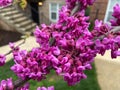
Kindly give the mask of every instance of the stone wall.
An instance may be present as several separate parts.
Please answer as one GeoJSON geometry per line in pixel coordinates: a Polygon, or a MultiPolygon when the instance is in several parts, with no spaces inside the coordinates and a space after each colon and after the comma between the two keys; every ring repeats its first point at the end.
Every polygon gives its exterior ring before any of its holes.
{"type": "Polygon", "coordinates": [[[90,16],[90,20],[93,21],[97,18],[101,20],[104,20],[105,15],[108,3],[108,0],[96,0],[96,2],[92,5],[94,6],[91,6],[90,16]]]}

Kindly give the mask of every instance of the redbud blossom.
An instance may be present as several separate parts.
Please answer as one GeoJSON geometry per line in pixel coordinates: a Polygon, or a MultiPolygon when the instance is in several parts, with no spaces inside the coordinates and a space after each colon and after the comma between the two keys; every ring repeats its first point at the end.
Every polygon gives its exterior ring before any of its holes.
{"type": "Polygon", "coordinates": [[[119,26],[120,24],[120,5],[118,4],[116,4],[113,9],[113,14],[111,15],[115,18],[110,20],[113,27],[114,26],[119,26]]]}
{"type": "Polygon", "coordinates": [[[7,6],[12,3],[13,0],[0,0],[0,7],[4,7],[7,6]]]}
{"type": "Polygon", "coordinates": [[[5,63],[6,58],[5,55],[0,55],[0,66],[3,66],[5,63]]]}
{"type": "Polygon", "coordinates": [[[45,87],[38,87],[37,90],[54,90],[54,88],[55,87],[51,86],[47,88],[45,87]]]}
{"type": "Polygon", "coordinates": [[[4,80],[3,79],[0,83],[0,90],[13,90],[14,88],[13,83],[11,77],[10,79],[4,80]]]}
{"type": "MultiPolygon", "coordinates": [[[[19,47],[14,47],[13,43],[11,46],[12,51],[13,49],[13,54],[15,63],[11,68],[16,75],[21,78],[25,80],[27,79],[31,79],[39,81],[46,78],[46,76],[51,71],[49,70],[54,69],[58,75],[62,75],[64,79],[68,84],[69,85],[75,85],[75,84],[80,82],[82,79],[86,79],[87,77],[84,72],[84,70],[88,70],[92,69],[91,63],[93,62],[97,54],[105,55],[104,54],[106,50],[111,50],[111,57],[113,58],[117,58],[115,57],[120,56],[120,51],[118,50],[120,47],[120,36],[116,36],[119,34],[117,33],[112,33],[111,31],[112,27],[107,24],[105,24],[101,21],[97,20],[96,19],[94,29],[90,32],[88,28],[89,28],[90,23],[88,22],[89,18],[88,16],[85,16],[85,11],[84,9],[89,5],[93,4],[94,0],[67,0],[67,4],[60,10],[59,19],[57,23],[56,24],[52,24],[48,26],[42,23],[41,28],[37,26],[35,31],[34,34],[36,38],[37,43],[39,43],[41,47],[37,48],[33,48],[29,53],[25,50],[20,50],[19,47]],[[71,10],[75,7],[76,3],[76,1],[81,4],[80,5],[80,9],[75,14],[71,16],[72,11],[71,10]]],[[[43,87],[37,89],[40,90],[49,90],[47,89],[48,88],[43,87]]],[[[118,15],[114,14],[116,18],[116,16],[118,15]]],[[[52,89],[48,89],[50,90],[54,90],[52,89]]]]}

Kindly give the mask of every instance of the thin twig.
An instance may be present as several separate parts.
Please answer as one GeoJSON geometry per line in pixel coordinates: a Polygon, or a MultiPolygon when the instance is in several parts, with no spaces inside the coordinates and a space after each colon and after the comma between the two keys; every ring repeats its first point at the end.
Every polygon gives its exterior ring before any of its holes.
{"type": "Polygon", "coordinates": [[[80,10],[80,3],[78,2],[76,2],[76,6],[74,8],[71,13],[71,17],[72,16],[80,10]]]}
{"type": "Polygon", "coordinates": [[[30,80],[30,79],[23,80],[20,78],[18,79],[17,80],[13,82],[14,88],[14,90],[15,90],[19,87],[20,87],[30,80]]]}
{"type": "MultiPolygon", "coordinates": [[[[15,47],[18,47],[25,43],[26,41],[26,39],[23,39],[23,42],[22,42],[15,47]]],[[[11,50],[4,55],[6,56],[12,53],[13,50],[11,50]]]]}
{"type": "Polygon", "coordinates": [[[116,27],[112,27],[114,28],[108,32],[104,35],[101,35],[101,36],[94,39],[94,40],[98,39],[102,40],[104,37],[110,33],[116,33],[120,31],[120,26],[114,26],[116,27]]]}
{"type": "Polygon", "coordinates": [[[115,33],[119,31],[120,31],[120,26],[117,26],[113,27],[113,28],[110,32],[111,34],[111,32],[115,33]]]}

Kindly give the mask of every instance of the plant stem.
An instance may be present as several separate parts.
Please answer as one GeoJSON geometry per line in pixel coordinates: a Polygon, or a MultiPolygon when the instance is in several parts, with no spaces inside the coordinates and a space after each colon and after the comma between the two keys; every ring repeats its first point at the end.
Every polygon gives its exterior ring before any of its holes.
{"type": "Polygon", "coordinates": [[[14,86],[14,90],[15,90],[19,87],[20,87],[30,80],[31,79],[22,80],[20,77],[19,79],[13,82],[14,86]]]}

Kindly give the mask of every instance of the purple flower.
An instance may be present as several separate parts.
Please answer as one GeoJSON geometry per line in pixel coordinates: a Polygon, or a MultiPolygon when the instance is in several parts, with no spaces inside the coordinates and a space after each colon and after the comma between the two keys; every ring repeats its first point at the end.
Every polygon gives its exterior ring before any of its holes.
{"type": "Polygon", "coordinates": [[[35,30],[34,34],[36,38],[36,41],[41,45],[39,46],[43,47],[47,48],[49,45],[50,34],[49,31],[49,27],[44,26],[41,30],[40,30],[38,26],[36,28],[36,32],[35,30]]]}
{"type": "Polygon", "coordinates": [[[113,14],[112,15],[114,18],[110,20],[110,21],[113,27],[114,26],[119,26],[120,24],[120,5],[118,4],[116,4],[113,9],[113,14]]]}
{"type": "Polygon", "coordinates": [[[58,45],[64,47],[68,46],[67,45],[67,40],[66,39],[62,39],[58,41],[58,45]]]}
{"type": "Polygon", "coordinates": [[[54,86],[51,86],[47,88],[45,87],[38,87],[37,90],[54,90],[54,86]]]}
{"type": "Polygon", "coordinates": [[[84,9],[89,5],[91,5],[96,1],[94,0],[66,0],[68,7],[68,8],[73,9],[75,6],[77,1],[80,3],[81,7],[79,8],[84,9]]]}
{"type": "Polygon", "coordinates": [[[106,33],[111,30],[111,26],[107,24],[105,24],[100,20],[96,20],[95,23],[94,30],[93,28],[92,33],[93,37],[97,37],[102,35],[106,33]]]}
{"type": "Polygon", "coordinates": [[[2,80],[0,83],[0,90],[8,90],[6,89],[10,90],[13,90],[14,88],[12,80],[12,78],[6,80],[2,80]]]}
{"type": "Polygon", "coordinates": [[[7,80],[7,85],[9,88],[9,90],[13,90],[14,87],[12,82],[12,78],[8,79],[7,80]]]}
{"type": "Polygon", "coordinates": [[[57,56],[60,55],[60,49],[57,47],[53,47],[52,50],[53,54],[57,56]]]}
{"type": "Polygon", "coordinates": [[[26,83],[25,85],[19,88],[18,86],[17,90],[29,90],[29,85],[30,87],[29,83],[26,83]]]}
{"type": "MultiPolygon", "coordinates": [[[[47,54],[44,54],[44,49],[43,51],[38,48],[34,48],[32,51],[28,52],[24,51],[25,50],[16,52],[15,56],[14,57],[15,64],[11,67],[11,71],[12,69],[18,76],[19,77],[23,79],[31,78],[32,79],[40,81],[41,80],[46,77],[45,76],[48,72],[49,74],[49,67],[51,66],[50,62],[51,64],[51,61],[48,61],[48,59],[47,54]]],[[[14,56],[14,53],[13,54],[14,56]]]]}
{"type": "MultiPolygon", "coordinates": [[[[89,17],[85,16],[85,10],[87,6],[92,5],[95,0],[65,0],[67,1],[66,6],[62,7],[59,14],[59,19],[57,23],[56,24],[52,24],[48,26],[44,24],[41,25],[41,27],[36,27],[34,34],[36,38],[36,41],[40,44],[40,48],[34,48],[29,52],[22,50],[17,49],[17,51],[13,44],[11,46],[13,53],[15,63],[11,68],[15,73],[17,76],[23,79],[27,79],[27,78],[39,81],[46,78],[46,75],[51,71],[49,70],[54,69],[58,75],[62,75],[63,76],[65,81],[70,85],[74,85],[80,82],[82,80],[80,79],[85,79],[88,77],[84,74],[84,70],[88,70],[92,69],[91,63],[93,62],[96,55],[99,54],[104,55],[105,51],[111,49],[111,58],[115,58],[120,55],[120,53],[118,50],[120,47],[120,39],[116,36],[120,34],[118,33],[110,32],[111,28],[108,24],[104,24],[102,21],[96,20],[94,29],[90,32],[88,29],[90,24],[88,21],[89,17]],[[75,14],[71,15],[72,11],[76,4],[76,2],[80,3],[80,9],[75,14]]],[[[39,87],[38,90],[53,90],[53,87],[52,89],[44,87],[39,87]]],[[[115,17],[118,18],[119,14],[114,14],[115,17]]],[[[117,19],[115,23],[119,24],[119,19],[117,19]]],[[[117,12],[118,8],[118,5],[116,9],[114,10],[118,13],[120,12],[117,12]]]]}
{"type": "Polygon", "coordinates": [[[13,0],[0,0],[0,7],[4,7],[7,6],[12,3],[13,0]]]}
{"type": "Polygon", "coordinates": [[[113,16],[116,18],[120,19],[120,5],[118,4],[116,4],[113,9],[114,9],[114,11],[112,15],[113,16]]]}
{"type": "Polygon", "coordinates": [[[59,61],[58,58],[53,55],[50,55],[49,58],[49,60],[51,60],[54,66],[55,64],[55,66],[58,65],[59,61]]]}
{"type": "Polygon", "coordinates": [[[115,57],[120,56],[120,51],[111,51],[111,57],[113,58],[117,58],[115,57]]]}
{"type": "Polygon", "coordinates": [[[0,55],[0,66],[3,66],[5,63],[6,58],[5,55],[0,55]]]}

